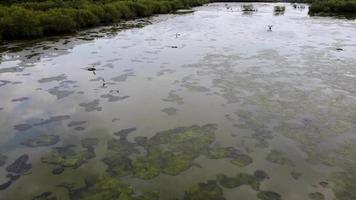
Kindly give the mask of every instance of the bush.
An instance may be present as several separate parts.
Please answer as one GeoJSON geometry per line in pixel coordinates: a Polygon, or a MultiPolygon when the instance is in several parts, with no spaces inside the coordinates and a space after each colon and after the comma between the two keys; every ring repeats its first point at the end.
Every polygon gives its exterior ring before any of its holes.
{"type": "Polygon", "coordinates": [[[76,24],[74,20],[62,10],[56,9],[58,10],[49,10],[51,11],[41,13],[39,16],[40,23],[43,28],[43,31],[45,35],[51,35],[61,33],[70,33],[75,31],[76,29],[76,24]]]}
{"type": "Polygon", "coordinates": [[[314,0],[309,8],[309,12],[310,14],[321,13],[352,13],[356,14],[356,0],[316,0],[315,2],[314,0]]]}
{"type": "Polygon", "coordinates": [[[76,23],[76,27],[79,28],[91,27],[100,23],[100,21],[98,17],[88,10],[82,9],[63,9],[63,11],[61,12],[65,13],[71,17],[76,23]]]}
{"type": "Polygon", "coordinates": [[[201,5],[209,0],[0,0],[0,38],[6,39],[33,38],[45,35],[51,35],[65,33],[70,33],[83,28],[90,27],[103,23],[115,22],[124,19],[132,19],[138,17],[147,17],[153,14],[168,13],[178,9],[201,5]]]}
{"type": "MultiPolygon", "coordinates": [[[[5,16],[1,17],[0,22],[0,31],[2,35],[2,38],[7,39],[29,38],[42,36],[42,29],[39,22],[38,18],[33,12],[23,8],[15,6],[8,8],[5,16]]],[[[4,14],[4,10],[2,14],[3,16],[4,14]]]]}

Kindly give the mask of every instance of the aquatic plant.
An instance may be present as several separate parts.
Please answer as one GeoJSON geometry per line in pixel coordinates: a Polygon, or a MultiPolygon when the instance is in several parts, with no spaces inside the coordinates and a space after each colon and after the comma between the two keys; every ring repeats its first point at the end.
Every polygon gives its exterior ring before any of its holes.
{"type": "MultiPolygon", "coordinates": [[[[234,177],[227,177],[227,176],[223,174],[219,174],[217,175],[217,179],[222,186],[226,188],[233,188],[238,187],[244,185],[249,185],[252,189],[257,190],[259,190],[260,184],[261,181],[265,179],[266,178],[262,178],[255,175],[251,175],[246,173],[239,173],[234,177]]],[[[257,175],[261,175],[260,172],[257,172],[257,175]]]]}
{"type": "Polygon", "coordinates": [[[159,194],[154,192],[143,193],[142,195],[138,195],[134,193],[130,186],[123,183],[118,179],[108,176],[105,175],[89,179],[86,180],[86,185],[82,188],[77,189],[67,188],[69,190],[70,196],[72,200],[159,200],[159,194]]]}
{"type": "Polygon", "coordinates": [[[223,196],[223,192],[222,188],[220,188],[215,180],[208,180],[207,182],[203,183],[198,183],[198,184],[191,187],[187,190],[185,191],[184,200],[225,200],[225,198],[223,196]]]}
{"type": "Polygon", "coordinates": [[[252,163],[253,161],[253,160],[249,155],[245,154],[240,154],[236,156],[235,156],[233,160],[231,160],[231,163],[235,165],[240,167],[244,167],[252,163]]]}
{"type": "Polygon", "coordinates": [[[206,155],[209,159],[214,159],[231,158],[235,158],[239,156],[240,152],[236,148],[232,147],[225,147],[221,148],[217,147],[213,147],[209,149],[206,155]]]}
{"type": "Polygon", "coordinates": [[[286,152],[285,154],[284,152],[277,150],[273,149],[273,151],[272,149],[268,155],[267,154],[266,160],[268,160],[268,161],[276,164],[285,165],[293,165],[293,162],[287,158],[286,152]]]}
{"type": "Polygon", "coordinates": [[[159,157],[151,154],[147,157],[140,157],[133,161],[133,172],[134,176],[135,176],[142,179],[151,179],[159,175],[161,170],[161,167],[159,157]]]}
{"type": "Polygon", "coordinates": [[[24,174],[28,172],[28,171],[32,169],[32,165],[31,163],[27,163],[29,159],[29,158],[28,154],[24,154],[22,155],[16,159],[13,163],[6,167],[6,170],[9,172],[17,174],[24,174]]]}
{"type": "Polygon", "coordinates": [[[281,200],[281,196],[277,193],[272,191],[259,191],[261,192],[257,193],[257,197],[262,200],[281,200]]]}
{"type": "Polygon", "coordinates": [[[107,171],[112,175],[117,176],[125,176],[131,174],[132,166],[132,161],[127,157],[129,156],[124,156],[120,154],[112,152],[107,154],[106,155],[103,159],[102,161],[107,165],[108,165],[107,171]]]}
{"type": "Polygon", "coordinates": [[[310,199],[315,200],[324,200],[325,198],[323,194],[319,192],[313,192],[315,193],[311,193],[308,195],[310,199]]]}
{"type": "Polygon", "coordinates": [[[181,153],[177,154],[175,154],[172,152],[166,152],[163,154],[162,165],[162,172],[166,174],[175,176],[184,171],[188,169],[192,166],[192,161],[194,160],[194,156],[190,154],[181,153]]]}
{"type": "Polygon", "coordinates": [[[53,135],[49,135],[43,134],[45,135],[40,135],[34,138],[32,138],[28,139],[21,143],[23,145],[30,147],[35,147],[48,146],[53,145],[59,142],[60,138],[59,136],[53,135]]]}
{"type": "Polygon", "coordinates": [[[262,170],[257,170],[254,172],[254,176],[260,181],[262,181],[269,178],[268,174],[264,171],[262,170]]]}
{"type": "Polygon", "coordinates": [[[86,162],[90,159],[95,157],[95,153],[94,153],[93,149],[89,149],[78,151],[75,150],[75,146],[73,145],[66,145],[68,146],[60,147],[56,147],[52,149],[51,153],[48,154],[42,157],[41,156],[41,161],[44,163],[56,165],[60,166],[65,167],[77,168],[86,162]]]}

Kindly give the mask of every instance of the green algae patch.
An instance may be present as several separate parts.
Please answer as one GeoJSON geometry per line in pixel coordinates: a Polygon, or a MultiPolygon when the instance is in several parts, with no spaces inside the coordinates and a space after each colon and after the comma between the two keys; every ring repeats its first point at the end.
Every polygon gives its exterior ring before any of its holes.
{"type": "Polygon", "coordinates": [[[223,197],[223,192],[222,188],[218,186],[217,182],[214,180],[208,180],[208,181],[204,183],[200,183],[191,187],[187,190],[186,191],[184,196],[184,200],[225,200],[224,195],[223,197]]]}
{"type": "Polygon", "coordinates": [[[133,190],[130,186],[123,183],[118,179],[108,176],[101,176],[91,180],[87,180],[85,186],[82,188],[72,190],[74,189],[69,188],[70,198],[73,200],[159,200],[159,196],[156,192],[151,192],[145,193],[141,195],[136,195],[133,190]]]}
{"type": "Polygon", "coordinates": [[[44,163],[62,166],[62,167],[77,168],[88,161],[88,160],[93,158],[95,157],[95,153],[92,149],[82,150],[76,150],[75,146],[73,145],[67,145],[69,146],[61,147],[57,147],[53,148],[52,152],[45,156],[41,157],[41,161],[44,163]]]}
{"type": "Polygon", "coordinates": [[[119,154],[112,152],[109,153],[105,155],[107,156],[101,160],[108,166],[107,171],[110,174],[116,176],[125,176],[130,174],[132,166],[131,161],[128,157],[124,156],[122,156],[119,154]]]}
{"type": "Polygon", "coordinates": [[[259,199],[264,200],[281,200],[281,196],[277,193],[272,191],[262,191],[258,193],[257,196],[259,199]]]}
{"type": "Polygon", "coordinates": [[[216,147],[214,148],[210,148],[207,153],[206,156],[210,159],[217,159],[230,158],[234,158],[239,156],[239,152],[236,148],[232,147],[224,147],[222,148],[216,147]]]}
{"type": "Polygon", "coordinates": [[[40,135],[34,138],[28,139],[22,142],[21,144],[30,147],[35,147],[48,146],[53,145],[59,142],[60,141],[60,137],[55,135],[47,135],[43,134],[45,135],[40,135]]]}
{"type": "Polygon", "coordinates": [[[273,149],[275,150],[271,150],[271,152],[267,155],[266,160],[273,163],[283,165],[289,165],[293,166],[293,162],[287,158],[287,157],[286,153],[285,153],[281,151],[277,150],[273,149]]]}
{"type": "Polygon", "coordinates": [[[212,124],[208,124],[201,126],[196,125],[185,127],[179,127],[163,131],[157,132],[154,136],[150,138],[139,136],[134,139],[135,143],[129,142],[126,138],[128,134],[114,134],[121,138],[114,138],[108,141],[108,152],[102,161],[108,166],[107,170],[111,175],[118,176],[124,176],[131,175],[137,178],[148,180],[156,177],[161,173],[173,176],[176,176],[192,167],[195,159],[204,154],[207,158],[214,159],[221,159],[230,158],[235,165],[240,166],[246,166],[252,163],[252,158],[247,155],[239,153],[239,150],[233,147],[211,147],[215,139],[215,135],[216,125],[212,124]],[[144,155],[132,156],[139,153],[138,147],[143,148],[145,153],[144,155]]]}
{"type": "Polygon", "coordinates": [[[163,157],[164,157],[163,162],[162,168],[162,172],[169,175],[175,176],[188,169],[192,166],[192,163],[194,159],[193,155],[189,154],[179,153],[181,154],[175,154],[171,152],[166,152],[163,157]]]}
{"type": "Polygon", "coordinates": [[[138,177],[136,178],[147,179],[151,179],[159,175],[161,170],[159,160],[152,156],[148,156],[150,157],[143,157],[139,158],[134,161],[133,162],[133,170],[134,176],[138,177]]]}
{"type": "Polygon", "coordinates": [[[0,154],[0,167],[4,165],[5,165],[6,161],[8,157],[4,155],[0,154]]]}
{"type": "Polygon", "coordinates": [[[245,154],[240,154],[237,156],[232,160],[231,159],[231,163],[235,165],[240,167],[244,167],[252,163],[253,161],[253,160],[249,155],[245,154]]]}
{"type": "Polygon", "coordinates": [[[252,175],[245,173],[239,173],[234,177],[227,177],[227,176],[223,174],[219,174],[217,175],[217,179],[221,186],[225,187],[226,188],[235,188],[244,185],[248,185],[253,189],[257,191],[259,190],[260,185],[261,181],[268,178],[268,177],[267,173],[261,170],[256,170],[258,171],[255,171],[254,175],[252,175]]]}
{"type": "Polygon", "coordinates": [[[254,176],[260,181],[262,181],[266,179],[269,179],[269,177],[267,173],[265,171],[261,170],[257,170],[254,172],[254,176]]]}
{"type": "Polygon", "coordinates": [[[325,198],[323,194],[319,192],[313,192],[315,193],[311,193],[307,196],[312,200],[324,200],[325,198]]]}

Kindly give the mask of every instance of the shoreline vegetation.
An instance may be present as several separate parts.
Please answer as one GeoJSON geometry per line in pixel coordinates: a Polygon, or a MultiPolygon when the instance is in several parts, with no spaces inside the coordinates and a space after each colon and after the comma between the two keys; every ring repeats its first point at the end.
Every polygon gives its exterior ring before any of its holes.
{"type": "Polygon", "coordinates": [[[55,35],[71,33],[83,29],[118,22],[125,20],[147,17],[156,14],[166,14],[181,9],[185,9],[202,5],[209,2],[206,0],[123,0],[43,0],[32,0],[24,1],[8,0],[8,4],[3,2],[0,5],[0,40],[29,39],[55,35]]]}
{"type": "MultiPolygon", "coordinates": [[[[180,9],[186,9],[212,2],[282,2],[277,0],[243,0],[239,1],[235,0],[4,0],[0,2],[0,39],[5,41],[21,39],[34,39],[49,36],[74,33],[76,31],[103,25],[115,23],[126,20],[152,16],[155,14],[164,14],[171,13],[180,9]]],[[[356,0],[296,0],[294,1],[286,1],[293,3],[310,3],[309,14],[312,15],[322,15],[320,16],[339,14],[356,14],[356,0]]]]}

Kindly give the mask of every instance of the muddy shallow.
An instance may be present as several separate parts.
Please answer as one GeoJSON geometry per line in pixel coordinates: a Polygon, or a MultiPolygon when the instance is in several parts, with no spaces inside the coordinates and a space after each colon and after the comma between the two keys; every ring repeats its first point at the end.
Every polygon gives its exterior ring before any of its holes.
{"type": "Polygon", "coordinates": [[[132,199],[146,192],[156,192],[149,199],[179,199],[269,199],[298,200],[302,199],[351,200],[356,198],[356,54],[355,21],[331,18],[309,17],[306,8],[294,8],[288,3],[284,13],[273,13],[273,4],[254,4],[258,12],[242,13],[239,3],[215,3],[196,8],[194,13],[179,15],[161,15],[143,21],[144,27],[115,32],[107,27],[86,31],[75,36],[60,37],[31,44],[7,46],[8,50],[2,53],[0,68],[0,184],[3,188],[0,192],[0,199],[63,199],[89,199],[93,192],[100,189],[86,185],[85,180],[96,175],[107,175],[133,189],[132,199]],[[267,25],[273,25],[272,31],[267,31],[267,25]],[[77,188],[86,193],[83,197],[77,188]],[[87,71],[94,67],[95,71],[87,71]]]}

